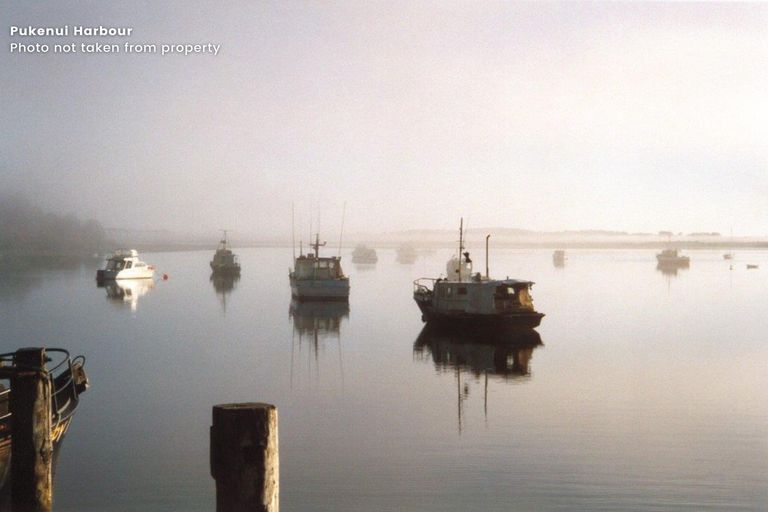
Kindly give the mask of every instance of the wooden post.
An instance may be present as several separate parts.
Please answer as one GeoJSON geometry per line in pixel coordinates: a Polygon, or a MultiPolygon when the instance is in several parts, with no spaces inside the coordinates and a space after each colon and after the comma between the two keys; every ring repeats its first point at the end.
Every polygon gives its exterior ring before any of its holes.
{"type": "Polygon", "coordinates": [[[210,457],[211,473],[216,482],[216,494],[217,512],[279,512],[279,474],[278,419],[277,410],[274,405],[260,403],[219,404],[213,407],[213,424],[210,431],[210,457]]]}
{"type": "Polygon", "coordinates": [[[51,438],[52,416],[51,397],[51,386],[48,373],[45,368],[46,358],[44,348],[26,348],[16,351],[14,365],[15,369],[11,376],[10,406],[12,435],[11,450],[11,500],[13,512],[50,512],[52,508],[52,476],[53,452],[51,438]]]}

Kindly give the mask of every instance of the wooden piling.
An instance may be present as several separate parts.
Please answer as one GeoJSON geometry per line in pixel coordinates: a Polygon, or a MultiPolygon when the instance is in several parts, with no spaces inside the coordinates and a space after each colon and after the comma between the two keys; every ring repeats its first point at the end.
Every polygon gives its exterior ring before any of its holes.
{"type": "Polygon", "coordinates": [[[14,370],[11,376],[10,406],[12,435],[11,448],[11,503],[13,512],[50,512],[52,508],[52,479],[53,451],[51,437],[52,416],[51,397],[51,384],[45,366],[46,361],[45,348],[24,348],[15,353],[14,370]]]}
{"type": "Polygon", "coordinates": [[[239,404],[221,404],[213,407],[213,424],[210,431],[210,457],[211,473],[216,482],[216,494],[217,512],[279,512],[279,474],[278,419],[277,408],[273,405],[262,403],[241,403],[239,404]]]}

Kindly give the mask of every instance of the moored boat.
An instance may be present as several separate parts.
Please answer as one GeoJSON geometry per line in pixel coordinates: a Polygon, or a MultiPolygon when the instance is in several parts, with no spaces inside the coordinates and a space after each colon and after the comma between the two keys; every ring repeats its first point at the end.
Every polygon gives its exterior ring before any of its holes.
{"type": "Polygon", "coordinates": [[[420,278],[414,281],[413,297],[422,313],[422,320],[426,322],[452,323],[468,325],[513,325],[532,328],[539,325],[544,314],[535,310],[530,292],[533,282],[525,280],[509,279],[498,280],[489,278],[487,263],[485,276],[472,272],[472,262],[468,252],[463,251],[463,221],[460,230],[459,253],[461,257],[454,256],[447,264],[448,278],[420,278]]]}
{"type": "Polygon", "coordinates": [[[689,257],[680,254],[678,249],[665,249],[656,255],[658,266],[675,266],[684,267],[689,265],[690,261],[689,257]]]}
{"type": "Polygon", "coordinates": [[[560,267],[564,266],[566,258],[565,251],[563,250],[555,250],[553,254],[553,263],[556,267],[560,267]]]}
{"type": "Polygon", "coordinates": [[[140,260],[137,251],[132,249],[130,250],[121,249],[114,252],[107,260],[105,268],[97,270],[96,281],[101,282],[124,279],[151,279],[154,274],[154,267],[140,260]]]}
{"type": "Polygon", "coordinates": [[[227,238],[227,231],[223,230],[223,237],[220,241],[212,261],[210,262],[210,266],[214,274],[225,274],[240,275],[241,267],[237,257],[231,250],[227,238]]]}
{"type": "Polygon", "coordinates": [[[357,264],[373,264],[377,263],[378,259],[377,254],[375,249],[370,248],[363,244],[356,246],[352,253],[352,263],[357,264]]]}
{"type": "Polygon", "coordinates": [[[293,298],[300,301],[304,300],[323,301],[348,301],[350,286],[348,277],[344,275],[341,265],[341,257],[319,257],[319,248],[326,243],[319,243],[319,235],[316,235],[316,239],[313,245],[314,251],[307,254],[300,254],[294,261],[294,269],[288,273],[293,298]]]}

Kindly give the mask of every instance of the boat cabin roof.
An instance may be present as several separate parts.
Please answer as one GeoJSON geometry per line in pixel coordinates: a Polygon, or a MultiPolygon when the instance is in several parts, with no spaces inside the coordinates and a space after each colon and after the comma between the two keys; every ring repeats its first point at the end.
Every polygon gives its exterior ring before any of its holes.
{"type": "Polygon", "coordinates": [[[531,286],[536,283],[527,280],[509,279],[505,279],[501,280],[497,279],[478,279],[474,277],[470,279],[461,281],[442,279],[435,280],[435,286],[444,285],[459,285],[486,286],[490,287],[505,286],[519,287],[520,286],[531,286]]]}

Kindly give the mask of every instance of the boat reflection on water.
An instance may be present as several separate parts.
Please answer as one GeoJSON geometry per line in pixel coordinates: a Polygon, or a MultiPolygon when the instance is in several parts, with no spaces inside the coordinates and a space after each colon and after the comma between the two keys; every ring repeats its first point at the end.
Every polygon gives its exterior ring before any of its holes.
{"type": "Polygon", "coordinates": [[[293,319],[294,332],[301,338],[308,336],[316,341],[329,337],[339,338],[342,319],[349,317],[349,304],[345,302],[305,301],[292,300],[289,310],[289,316],[293,319]]]}
{"type": "Polygon", "coordinates": [[[108,301],[115,304],[130,305],[131,311],[137,312],[139,298],[144,296],[150,292],[154,287],[155,283],[153,279],[132,279],[130,280],[108,281],[97,284],[97,287],[101,287],[105,288],[108,301]]]}
{"type": "Polygon", "coordinates": [[[463,403],[469,398],[472,376],[476,383],[483,385],[483,406],[486,423],[488,418],[488,390],[489,380],[505,382],[530,378],[530,364],[534,350],[543,344],[539,333],[532,329],[508,327],[499,329],[471,330],[450,329],[436,325],[426,324],[412,346],[415,358],[422,361],[431,359],[439,373],[453,372],[456,376],[457,393],[458,431],[461,435],[463,426],[463,403]],[[470,379],[462,376],[462,372],[470,373],[470,379]]]}
{"type": "Polygon", "coordinates": [[[341,326],[344,319],[348,318],[350,309],[348,302],[306,301],[292,300],[289,309],[289,316],[293,323],[293,330],[291,354],[291,370],[290,374],[291,386],[293,385],[293,376],[295,349],[298,345],[298,351],[301,352],[305,346],[309,346],[310,373],[312,369],[311,362],[314,359],[316,372],[319,376],[319,354],[323,348],[321,341],[328,339],[333,339],[337,340],[339,373],[343,383],[343,371],[341,337],[341,326]]]}
{"type": "Polygon", "coordinates": [[[213,272],[210,277],[210,282],[212,283],[214,290],[220,301],[222,309],[222,313],[226,316],[227,297],[235,288],[237,283],[240,279],[240,273],[229,273],[213,272]]]}
{"type": "Polygon", "coordinates": [[[666,276],[677,276],[679,271],[686,270],[690,267],[686,266],[676,265],[669,265],[661,263],[657,263],[656,270],[660,272],[666,276]]]}

